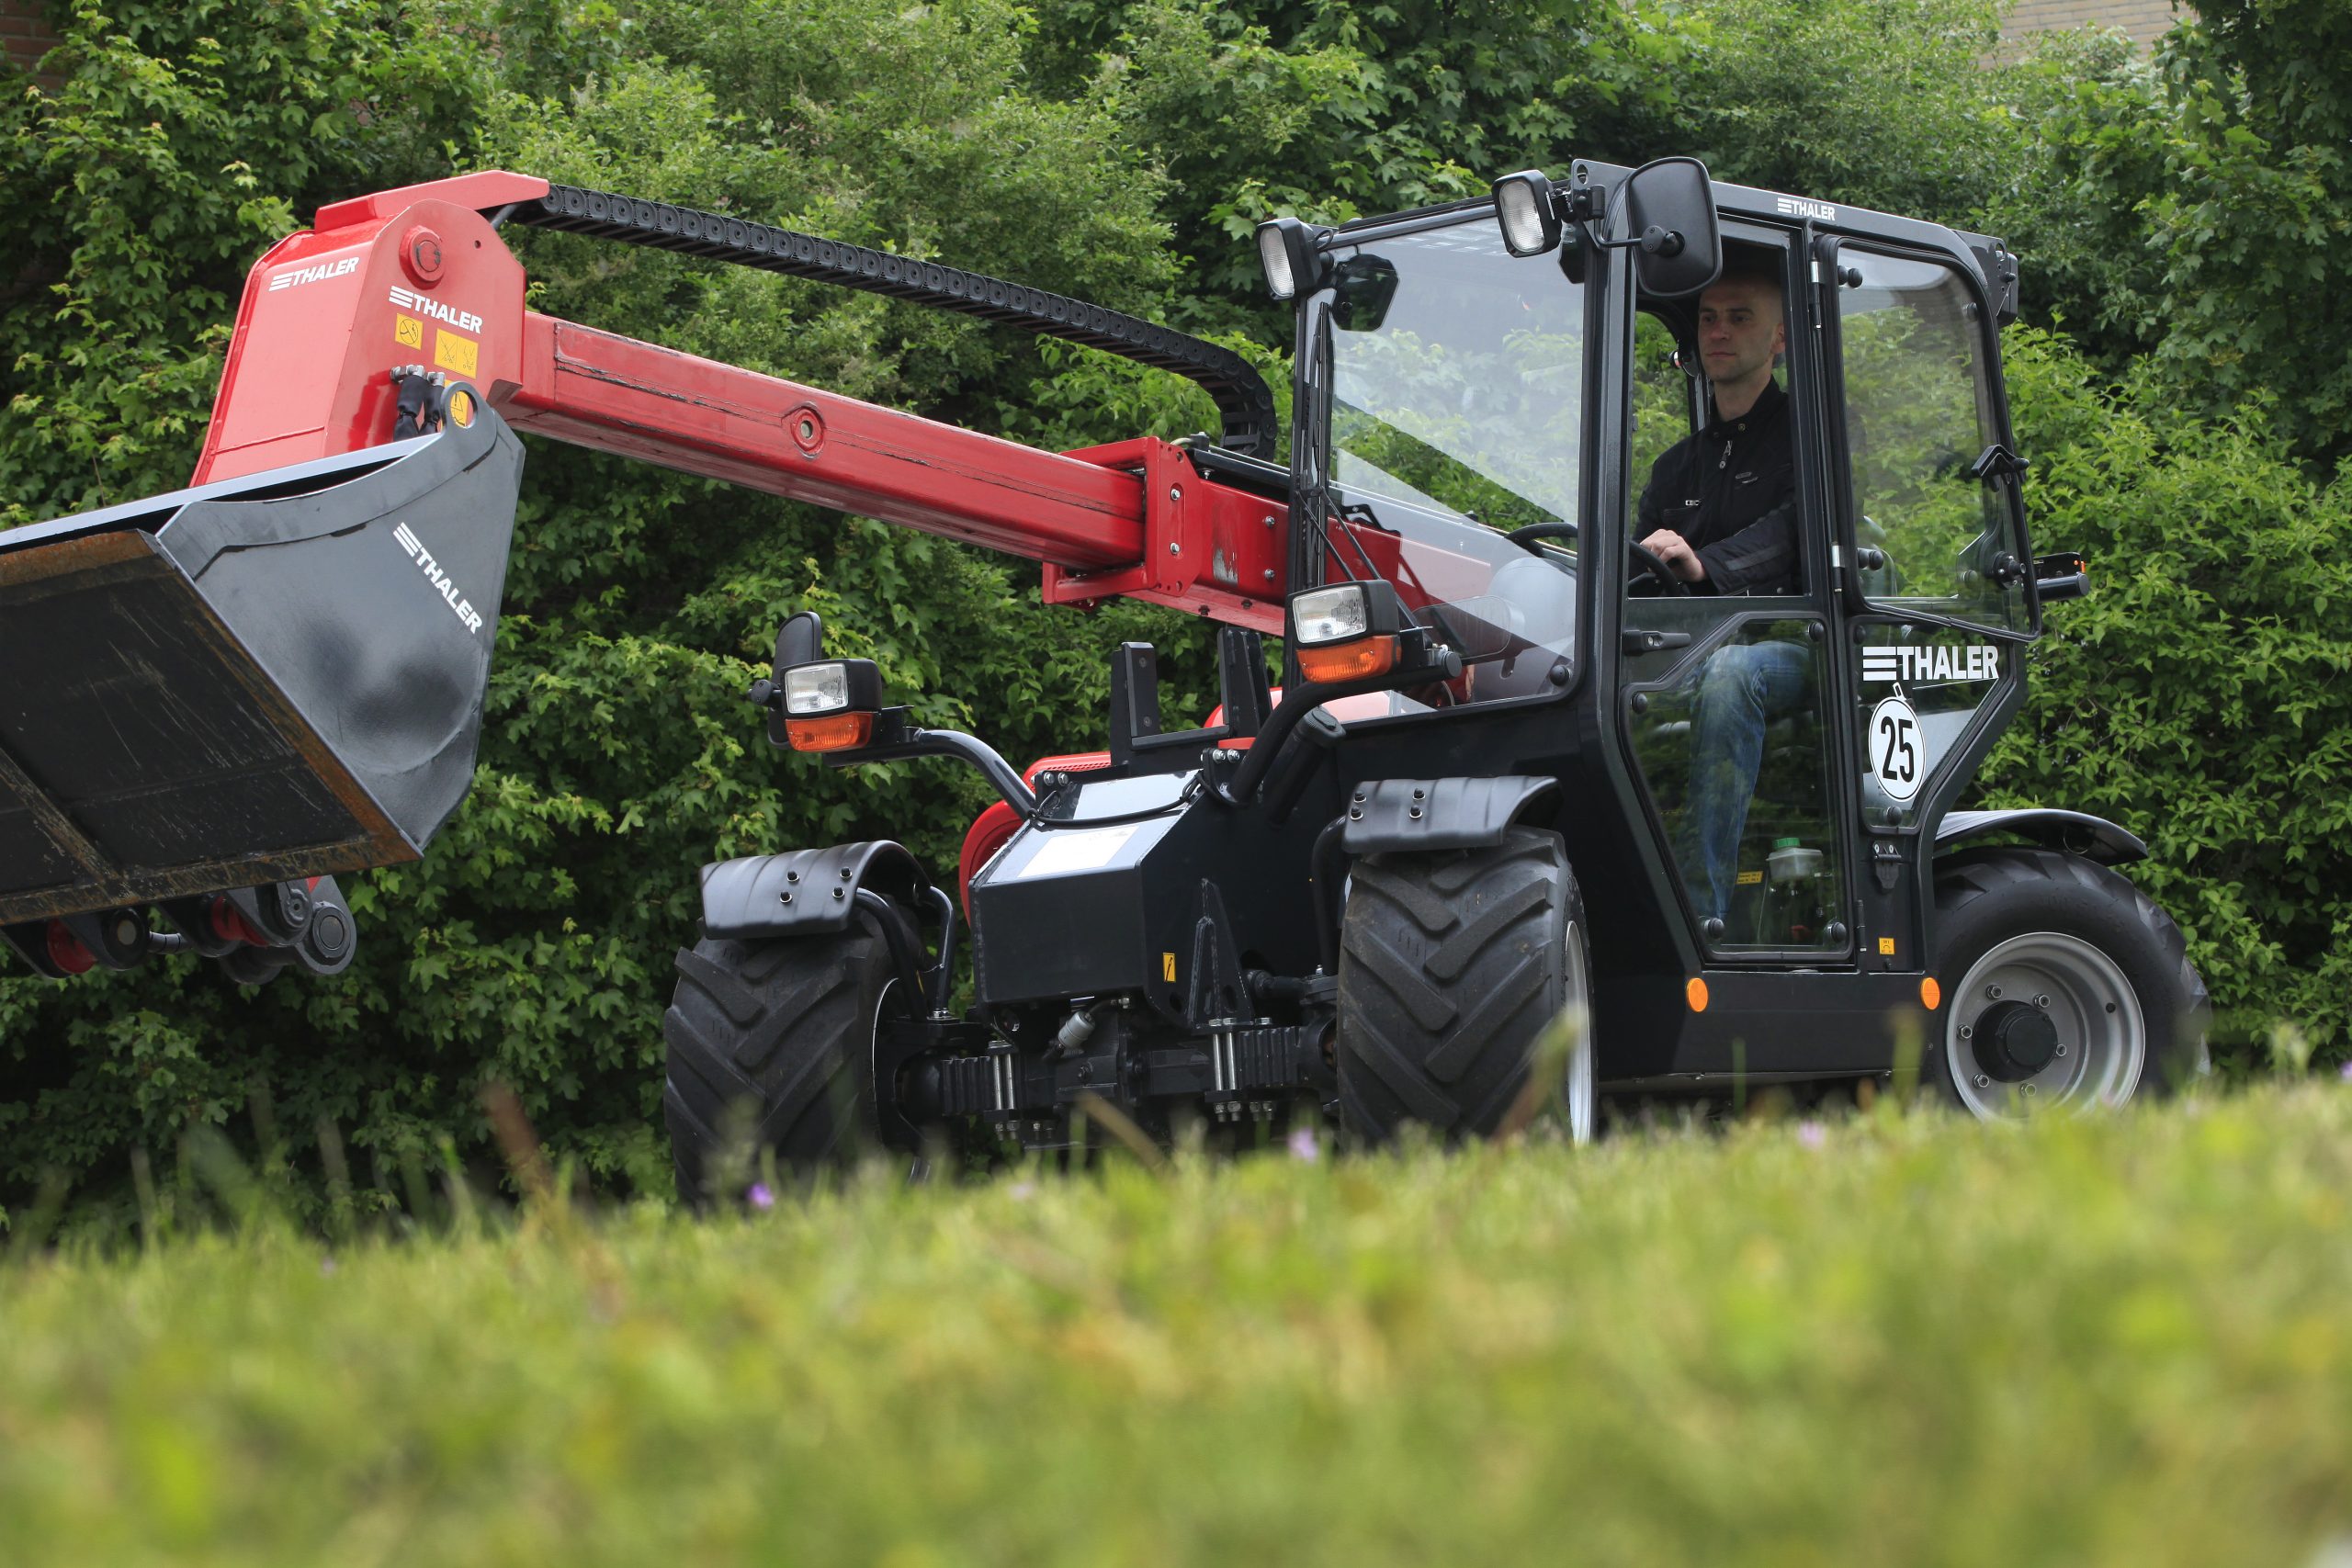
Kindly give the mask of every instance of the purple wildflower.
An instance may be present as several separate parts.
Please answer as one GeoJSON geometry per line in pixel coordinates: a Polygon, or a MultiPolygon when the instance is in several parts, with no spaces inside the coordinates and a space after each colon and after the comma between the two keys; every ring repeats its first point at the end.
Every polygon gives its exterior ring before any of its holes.
{"type": "Polygon", "coordinates": [[[773,1209],[775,1200],[772,1190],[763,1182],[756,1182],[748,1190],[747,1200],[752,1208],[763,1211],[773,1209]]]}
{"type": "Polygon", "coordinates": [[[1303,1126],[1293,1130],[1287,1138],[1287,1147],[1292,1158],[1306,1163],[1316,1163],[1319,1158],[1319,1145],[1313,1129],[1303,1126]]]}
{"type": "Polygon", "coordinates": [[[1825,1145],[1826,1134],[1826,1128],[1820,1121],[1808,1119],[1799,1123],[1796,1130],[1798,1141],[1807,1148],[1817,1149],[1825,1145]]]}

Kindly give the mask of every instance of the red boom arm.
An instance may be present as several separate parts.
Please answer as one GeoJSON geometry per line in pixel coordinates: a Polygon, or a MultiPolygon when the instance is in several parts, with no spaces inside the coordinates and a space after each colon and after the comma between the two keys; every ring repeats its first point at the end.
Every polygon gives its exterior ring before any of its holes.
{"type": "Polygon", "coordinates": [[[323,207],[313,228],[276,245],[249,275],[197,484],[383,444],[393,437],[396,367],[421,366],[474,384],[516,429],[970,542],[1043,562],[1049,603],[1129,596],[1272,633],[1281,630],[1287,550],[1281,507],[1200,473],[1179,446],[1149,437],[1058,455],[551,318],[525,308],[525,274],[484,213],[547,195],[546,181],[492,171],[323,207]]]}

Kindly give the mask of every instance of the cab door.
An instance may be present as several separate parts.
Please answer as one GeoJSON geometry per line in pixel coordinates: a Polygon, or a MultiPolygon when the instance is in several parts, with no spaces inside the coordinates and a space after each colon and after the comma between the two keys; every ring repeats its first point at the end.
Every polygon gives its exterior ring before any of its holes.
{"type": "MultiPolygon", "coordinates": [[[[1629,557],[1622,590],[1619,714],[1647,808],[1645,828],[1680,897],[1681,912],[1708,963],[1815,966],[1851,953],[1849,845],[1835,715],[1842,703],[1830,632],[1835,583],[1816,415],[1820,393],[1793,235],[1726,223],[1727,249],[1744,264],[1779,268],[1788,354],[1773,378],[1789,402],[1800,580],[1795,592],[1729,594],[1665,591],[1636,557],[1629,557]]],[[[1639,543],[1641,501],[1658,458],[1702,429],[1712,398],[1694,339],[1697,301],[1639,303],[1634,333],[1625,541],[1639,543]]],[[[1743,454],[1736,432],[1727,451],[1704,448],[1706,463],[1724,462],[1723,483],[1737,482],[1743,454]]]]}
{"type": "Polygon", "coordinates": [[[2017,460],[2001,383],[1994,312],[1974,271],[1953,254],[1824,236],[1814,243],[1815,288],[1830,359],[1829,427],[1837,475],[1838,572],[1849,634],[1840,640],[1853,695],[1848,724],[1857,843],[1870,868],[1862,886],[1865,962],[1879,967],[1917,968],[1932,827],[1967,781],[2022,693],[2017,661],[2037,629],[2017,460]]]}

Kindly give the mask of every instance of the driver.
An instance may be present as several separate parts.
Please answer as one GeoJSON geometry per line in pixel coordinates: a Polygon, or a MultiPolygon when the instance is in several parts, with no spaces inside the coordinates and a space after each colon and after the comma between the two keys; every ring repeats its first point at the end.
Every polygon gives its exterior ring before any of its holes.
{"type": "MultiPolygon", "coordinates": [[[[1636,536],[1691,592],[1704,594],[1791,594],[1802,592],[1794,512],[1796,487],[1788,398],[1772,375],[1785,346],[1784,301],[1778,274],[1759,265],[1735,265],[1700,296],[1696,345],[1713,393],[1708,423],[1658,457],[1638,503],[1636,536]]],[[[1804,703],[1811,657],[1797,644],[1771,641],[1725,646],[1709,656],[1691,728],[1691,784],[1676,849],[1694,907],[1702,919],[1724,919],[1736,875],[1739,846],[1770,721],[1804,703]]]]}

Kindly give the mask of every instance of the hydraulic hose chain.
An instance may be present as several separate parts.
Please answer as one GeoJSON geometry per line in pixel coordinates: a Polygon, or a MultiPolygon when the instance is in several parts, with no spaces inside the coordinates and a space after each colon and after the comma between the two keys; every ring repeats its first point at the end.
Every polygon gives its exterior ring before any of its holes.
{"type": "Polygon", "coordinates": [[[1277,418],[1272,393],[1259,372],[1230,350],[1106,308],[967,271],[708,212],[557,184],[544,198],[518,203],[503,212],[503,219],[531,227],[582,233],[730,263],[919,302],[1096,348],[1192,380],[1209,393],[1222,415],[1221,446],[1267,458],[1273,455],[1277,418]]]}

